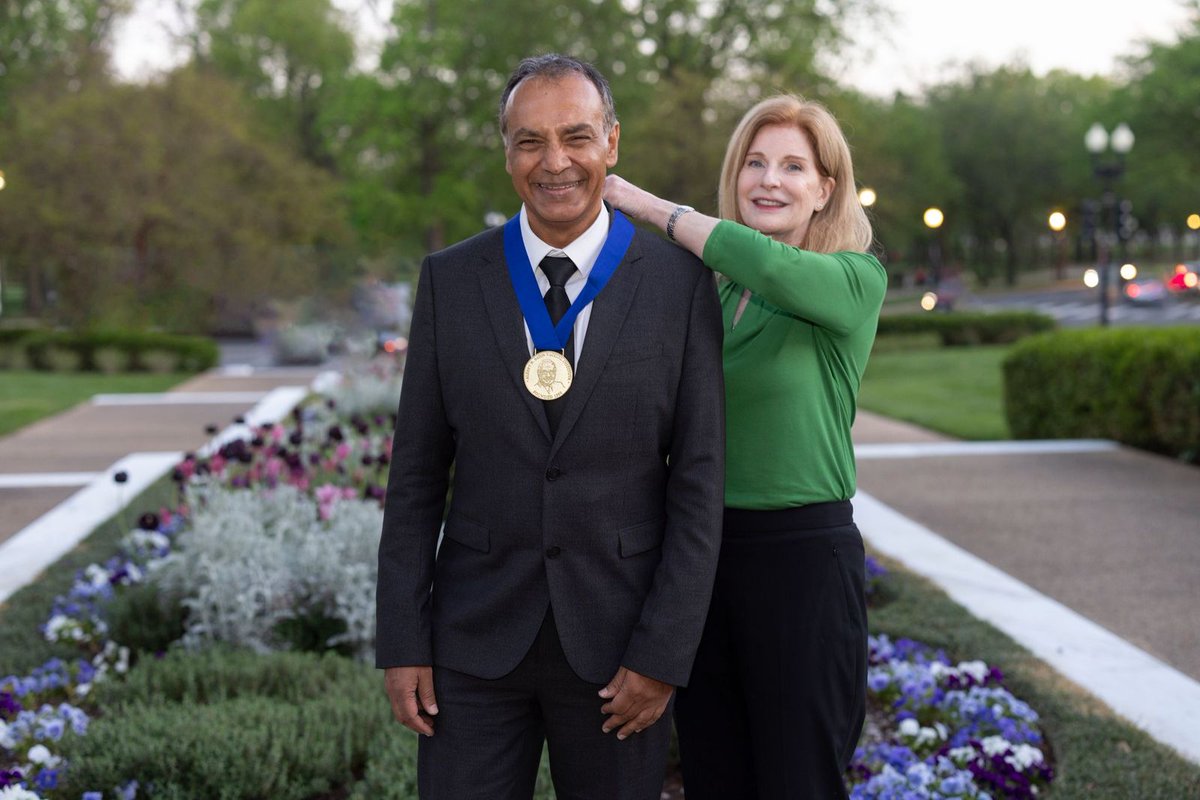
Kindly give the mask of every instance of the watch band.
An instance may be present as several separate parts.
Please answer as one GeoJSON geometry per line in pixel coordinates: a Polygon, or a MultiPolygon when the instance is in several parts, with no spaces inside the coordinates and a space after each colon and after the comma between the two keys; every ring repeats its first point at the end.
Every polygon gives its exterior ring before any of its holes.
{"type": "Polygon", "coordinates": [[[686,205],[679,205],[674,210],[667,223],[666,232],[668,239],[672,241],[676,241],[674,231],[676,223],[683,214],[694,211],[694,208],[686,205]]]}

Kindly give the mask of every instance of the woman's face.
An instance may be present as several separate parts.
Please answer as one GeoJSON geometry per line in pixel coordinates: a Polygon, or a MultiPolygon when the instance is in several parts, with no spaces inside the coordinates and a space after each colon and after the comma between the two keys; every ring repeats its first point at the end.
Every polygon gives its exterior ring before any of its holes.
{"type": "Polygon", "coordinates": [[[737,187],[738,210],[745,224],[779,241],[796,246],[803,241],[813,214],[826,204],[833,191],[834,179],[820,175],[815,154],[807,136],[796,126],[776,124],[762,127],[754,137],[738,174],[737,187]]]}

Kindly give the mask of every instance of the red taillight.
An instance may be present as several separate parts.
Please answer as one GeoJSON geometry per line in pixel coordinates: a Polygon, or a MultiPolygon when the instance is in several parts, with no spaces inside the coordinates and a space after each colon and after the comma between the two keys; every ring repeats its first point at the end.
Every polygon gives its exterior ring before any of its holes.
{"type": "Polygon", "coordinates": [[[1139,296],[1141,292],[1140,287],[1136,284],[1129,284],[1126,288],[1126,294],[1131,298],[1135,298],[1139,296]]]}

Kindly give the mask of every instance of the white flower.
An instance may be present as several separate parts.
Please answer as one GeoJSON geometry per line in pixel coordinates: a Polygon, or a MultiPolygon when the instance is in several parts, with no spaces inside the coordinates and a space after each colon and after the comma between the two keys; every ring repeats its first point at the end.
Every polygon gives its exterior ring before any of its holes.
{"type": "Polygon", "coordinates": [[[1041,750],[1033,746],[1026,744],[1018,744],[1012,747],[1013,752],[1005,758],[1005,761],[1020,771],[1024,771],[1036,764],[1041,764],[1044,759],[1041,750]]]}
{"type": "Polygon", "coordinates": [[[960,674],[964,673],[970,676],[977,682],[982,683],[987,676],[989,671],[986,663],[981,660],[976,660],[972,661],[959,663],[958,670],[960,674]]]}
{"type": "Polygon", "coordinates": [[[28,758],[31,763],[38,764],[49,765],[53,757],[48,748],[40,744],[35,744],[28,752],[28,758]]]}
{"type": "Polygon", "coordinates": [[[100,588],[108,584],[110,576],[107,570],[99,564],[90,564],[84,571],[85,579],[95,588],[100,588]]]}
{"type": "Polygon", "coordinates": [[[12,726],[0,719],[0,747],[10,751],[16,747],[16,738],[12,731],[12,726]]]}
{"type": "Polygon", "coordinates": [[[21,787],[13,785],[0,789],[0,800],[43,800],[39,795],[21,787]]]}
{"type": "Polygon", "coordinates": [[[899,733],[905,736],[912,737],[918,735],[920,728],[920,726],[917,720],[913,718],[908,718],[899,723],[899,733]]]}
{"type": "Polygon", "coordinates": [[[1011,744],[1001,736],[990,736],[984,738],[981,742],[984,751],[989,757],[1003,753],[1011,748],[1011,744]]]}
{"type": "Polygon", "coordinates": [[[948,751],[947,755],[952,761],[961,766],[973,760],[976,756],[976,752],[974,748],[969,746],[953,748],[948,751]]]}

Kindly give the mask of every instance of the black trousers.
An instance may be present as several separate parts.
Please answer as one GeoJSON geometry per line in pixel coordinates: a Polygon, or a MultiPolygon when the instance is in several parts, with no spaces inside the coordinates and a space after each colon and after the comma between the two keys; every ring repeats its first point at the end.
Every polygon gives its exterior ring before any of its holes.
{"type": "Polygon", "coordinates": [[[689,684],[678,692],[675,712],[687,800],[824,800],[847,797],[843,774],[857,744],[865,716],[867,644],[863,544],[848,501],[773,511],[726,510],[723,542],[710,611],[689,684]]]}
{"type": "Polygon", "coordinates": [[[558,800],[659,800],[664,780],[670,735],[670,717],[665,714],[656,724],[620,742],[614,732],[603,734],[601,706],[606,702],[597,694],[604,684],[592,684],[575,675],[562,650],[552,613],[548,614],[531,649],[513,672],[499,679],[489,680],[434,666],[434,685],[439,709],[433,737],[421,737],[418,746],[418,779],[420,800],[529,800],[532,796],[544,743],[548,745],[552,778],[558,800]]]}

